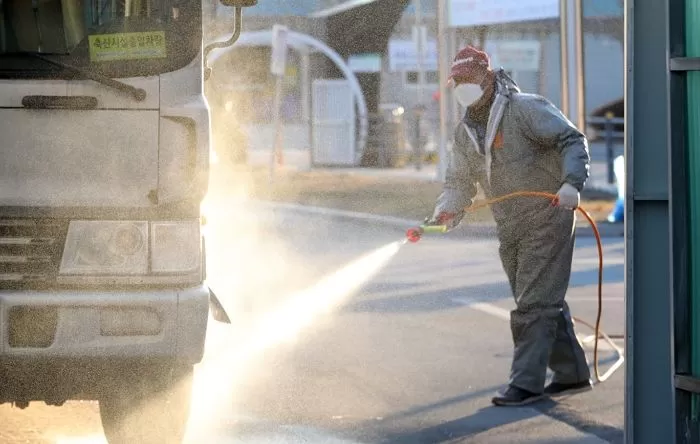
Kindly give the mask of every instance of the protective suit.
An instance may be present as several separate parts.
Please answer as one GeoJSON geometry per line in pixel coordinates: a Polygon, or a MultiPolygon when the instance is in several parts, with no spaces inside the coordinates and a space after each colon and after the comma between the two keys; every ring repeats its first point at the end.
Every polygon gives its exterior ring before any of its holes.
{"type": "Polygon", "coordinates": [[[492,73],[494,91],[486,117],[480,123],[471,118],[469,111],[456,129],[454,147],[446,175],[443,191],[438,199],[434,215],[454,214],[453,227],[461,220],[464,208],[470,206],[477,192],[477,183],[481,185],[489,199],[520,191],[539,191],[555,194],[567,189],[575,193],[575,202],[567,209],[553,205],[550,200],[539,197],[517,197],[492,205],[491,209],[497,225],[500,257],[517,307],[511,313],[511,328],[514,350],[509,386],[505,394],[492,400],[497,405],[522,405],[540,398],[543,393],[553,395],[571,389],[585,389],[590,387],[590,375],[584,351],[576,337],[571,316],[565,299],[570,277],[575,238],[575,211],[570,210],[578,204],[578,195],[589,175],[590,160],[586,138],[554,105],[541,96],[522,93],[517,86],[501,69],[492,73]],[[553,384],[544,389],[547,366],[554,372],[553,384]]]}

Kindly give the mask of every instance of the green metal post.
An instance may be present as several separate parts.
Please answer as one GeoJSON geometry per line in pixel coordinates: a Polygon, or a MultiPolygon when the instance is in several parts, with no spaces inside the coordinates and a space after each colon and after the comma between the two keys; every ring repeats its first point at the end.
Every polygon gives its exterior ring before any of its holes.
{"type": "MultiPolygon", "coordinates": [[[[696,341],[700,332],[700,131],[700,71],[689,71],[687,75],[687,121],[688,127],[687,140],[689,167],[688,181],[689,189],[689,203],[690,259],[691,317],[692,339],[691,348],[691,367],[694,377],[700,377],[700,341],[696,341]]],[[[686,57],[700,57],[700,2],[691,0],[685,2],[686,16],[686,57]]],[[[692,419],[697,422],[700,412],[700,407],[698,395],[693,393],[691,412],[692,419]]]]}
{"type": "MultiPolygon", "coordinates": [[[[669,87],[671,80],[669,41],[680,23],[670,20],[671,5],[678,0],[625,0],[626,36],[625,40],[626,74],[625,107],[625,255],[626,331],[625,352],[627,360],[625,367],[625,444],[672,444],[676,435],[675,396],[674,298],[670,294],[678,289],[674,279],[678,266],[675,255],[676,233],[671,214],[671,196],[678,197],[670,184],[678,176],[669,163],[673,138],[669,129],[671,104],[669,87]]],[[[684,115],[686,108],[684,95],[680,105],[684,115]]],[[[687,191],[685,180],[676,190],[687,191]]],[[[688,236],[684,236],[682,247],[687,248],[688,236]]]]}

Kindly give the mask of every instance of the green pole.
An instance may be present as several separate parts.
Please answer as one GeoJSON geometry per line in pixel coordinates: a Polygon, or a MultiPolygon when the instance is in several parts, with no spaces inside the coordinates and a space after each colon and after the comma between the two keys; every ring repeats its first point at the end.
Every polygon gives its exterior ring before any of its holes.
{"type": "MultiPolygon", "coordinates": [[[[687,117],[688,129],[687,139],[689,166],[689,202],[690,262],[691,319],[692,331],[691,356],[691,366],[694,377],[700,377],[700,341],[696,340],[700,332],[700,71],[688,71],[687,76],[687,117]]],[[[686,0],[685,4],[686,12],[686,57],[700,57],[700,0],[686,0]]],[[[700,399],[694,394],[692,400],[691,416],[694,420],[698,420],[700,411],[700,399]]]]}

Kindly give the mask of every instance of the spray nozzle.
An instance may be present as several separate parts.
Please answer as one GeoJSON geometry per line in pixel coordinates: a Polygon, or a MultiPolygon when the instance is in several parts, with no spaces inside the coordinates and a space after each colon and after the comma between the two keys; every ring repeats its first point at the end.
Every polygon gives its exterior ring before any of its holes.
{"type": "Polygon", "coordinates": [[[447,225],[425,225],[425,224],[418,227],[409,228],[406,233],[407,240],[410,242],[415,243],[419,241],[424,233],[443,233],[447,232],[447,225]]]}
{"type": "Polygon", "coordinates": [[[412,228],[409,228],[406,233],[406,237],[409,242],[415,243],[419,241],[422,235],[422,231],[420,227],[416,227],[412,228]]]}

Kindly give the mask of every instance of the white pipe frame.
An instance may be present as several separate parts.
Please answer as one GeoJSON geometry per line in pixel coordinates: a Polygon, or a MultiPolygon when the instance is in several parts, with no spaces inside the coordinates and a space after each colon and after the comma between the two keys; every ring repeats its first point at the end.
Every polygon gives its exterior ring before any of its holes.
{"type": "MultiPolygon", "coordinates": [[[[349,66],[337,52],[321,41],[309,35],[292,31],[288,31],[287,39],[288,45],[298,51],[307,47],[312,47],[318,50],[328,57],[342,72],[345,77],[349,82],[354,95],[359,119],[359,135],[355,153],[355,162],[359,165],[366,143],[368,131],[368,112],[366,102],[359,81],[349,66]]],[[[213,50],[209,60],[212,65],[219,58],[231,51],[242,46],[272,46],[272,30],[246,32],[241,34],[235,45],[227,48],[213,50]]]]}

